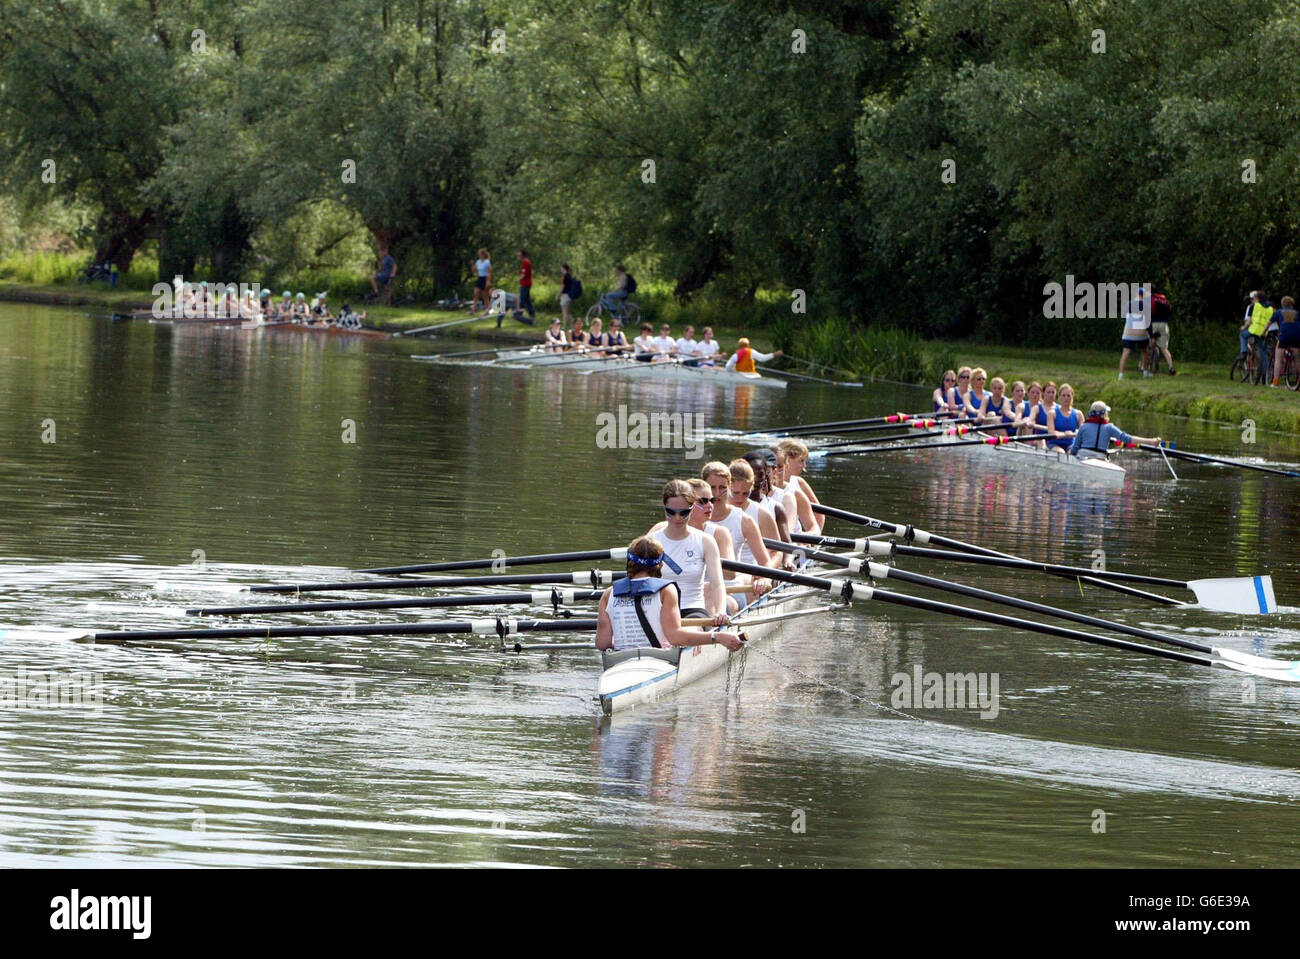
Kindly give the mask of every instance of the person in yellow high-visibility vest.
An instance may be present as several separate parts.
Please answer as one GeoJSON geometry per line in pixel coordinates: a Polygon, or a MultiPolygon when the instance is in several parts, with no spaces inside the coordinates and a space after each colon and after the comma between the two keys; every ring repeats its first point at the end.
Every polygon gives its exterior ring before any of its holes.
{"type": "Polygon", "coordinates": [[[778,350],[770,354],[762,353],[752,349],[748,339],[743,337],[739,339],[736,352],[731,356],[726,365],[726,369],[751,374],[757,373],[756,362],[767,362],[776,357],[783,355],[783,351],[778,350]]]}
{"type": "Polygon", "coordinates": [[[1250,300],[1239,333],[1240,356],[1245,357],[1251,337],[1255,338],[1254,346],[1258,362],[1257,368],[1262,370],[1265,362],[1264,339],[1275,310],[1269,305],[1263,291],[1258,290],[1250,292],[1250,300]]]}

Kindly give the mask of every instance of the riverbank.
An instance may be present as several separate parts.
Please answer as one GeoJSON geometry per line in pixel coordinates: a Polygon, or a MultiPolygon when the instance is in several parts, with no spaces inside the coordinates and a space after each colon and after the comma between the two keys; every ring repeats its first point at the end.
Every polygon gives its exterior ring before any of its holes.
{"type": "MultiPolygon", "coordinates": [[[[401,333],[445,323],[457,324],[429,334],[429,338],[480,339],[512,344],[540,343],[551,318],[558,315],[558,309],[537,309],[537,323],[530,325],[508,318],[499,324],[496,318],[470,319],[466,309],[443,309],[415,304],[392,307],[354,304],[353,308],[366,313],[366,326],[394,333],[401,333]]],[[[153,305],[153,298],[142,290],[110,290],[105,287],[77,284],[34,284],[0,280],[0,301],[22,302],[65,307],[85,307],[92,313],[128,313],[134,310],[150,310],[153,305]]],[[[748,336],[756,349],[766,352],[772,350],[772,338],[763,331],[734,328],[724,323],[713,324],[715,335],[724,348],[730,350],[740,336],[748,336]]],[[[336,310],[343,300],[335,296],[331,304],[336,310]]],[[[672,334],[680,335],[684,327],[675,324],[672,334]]],[[[652,314],[649,319],[657,324],[660,320],[652,314]]],[[[629,331],[629,341],[639,331],[629,331]]],[[[544,302],[553,303],[553,295],[544,302]]]]}

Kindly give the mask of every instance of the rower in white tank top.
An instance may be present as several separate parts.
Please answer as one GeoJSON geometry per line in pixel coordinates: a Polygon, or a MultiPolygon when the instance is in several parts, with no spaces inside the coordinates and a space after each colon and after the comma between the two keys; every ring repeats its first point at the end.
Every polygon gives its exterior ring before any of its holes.
{"type": "Polygon", "coordinates": [[[738,562],[754,564],[756,561],[743,534],[743,518],[745,514],[739,508],[733,507],[728,512],[726,519],[715,525],[720,525],[728,531],[732,539],[733,551],[738,562]]]}
{"type": "Polygon", "coordinates": [[[663,529],[650,535],[664,548],[665,559],[661,577],[677,584],[680,591],[680,608],[684,616],[690,611],[703,611],[707,609],[704,596],[704,582],[706,569],[704,555],[704,542],[705,532],[688,527],[686,536],[679,540],[671,539],[663,529]]]}
{"type": "Polygon", "coordinates": [[[794,489],[789,484],[781,488],[774,487],[772,492],[778,505],[780,505],[786,516],[790,532],[794,533],[803,531],[802,523],[798,516],[797,499],[794,489]]]}
{"type": "Polygon", "coordinates": [[[607,607],[613,634],[613,646],[615,650],[653,647],[637,614],[635,605],[639,602],[661,648],[669,648],[670,644],[663,633],[661,619],[663,607],[661,590],[648,597],[639,598],[611,595],[607,607]]]}

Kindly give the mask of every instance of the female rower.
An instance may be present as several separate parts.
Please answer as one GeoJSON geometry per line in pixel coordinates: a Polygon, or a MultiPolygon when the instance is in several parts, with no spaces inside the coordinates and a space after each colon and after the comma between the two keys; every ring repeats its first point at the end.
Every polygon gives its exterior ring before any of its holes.
{"type": "Polygon", "coordinates": [[[295,322],[305,323],[310,321],[310,310],[304,293],[299,292],[296,296],[293,306],[293,317],[295,322]]]}
{"type": "Polygon", "coordinates": [[[710,521],[728,530],[737,561],[766,566],[771,565],[771,556],[762,541],[763,534],[756,521],[741,507],[734,506],[731,501],[732,470],[720,461],[711,461],[703,467],[701,473],[703,480],[710,488],[713,501],[710,521]]]}
{"type": "Polygon", "coordinates": [[[943,375],[941,385],[935,389],[932,395],[934,410],[936,414],[944,413],[959,414],[961,407],[956,395],[957,375],[954,370],[946,370],[943,375]]]}
{"type": "Polygon", "coordinates": [[[551,322],[545,334],[544,349],[548,352],[557,352],[566,349],[568,344],[559,318],[555,318],[551,322]]]}
{"type": "Polygon", "coordinates": [[[1082,423],[1082,417],[1077,409],[1073,409],[1074,393],[1073,388],[1068,384],[1062,384],[1059,393],[1060,401],[1055,410],[1048,415],[1048,424],[1049,432],[1062,432],[1065,436],[1049,438],[1046,443],[1049,449],[1070,450],[1071,442],[1082,423]]]}
{"type": "Polygon", "coordinates": [[[790,541],[788,517],[771,495],[770,467],[775,461],[775,454],[770,450],[759,449],[748,452],[737,462],[744,462],[749,466],[754,478],[749,488],[747,511],[758,520],[760,528],[767,537],[790,541]],[[769,518],[772,526],[766,525],[769,518]]]}
{"type": "Polygon", "coordinates": [[[791,533],[800,532],[819,532],[816,515],[811,509],[811,503],[797,483],[791,481],[788,471],[788,458],[779,445],[772,448],[776,458],[776,464],[770,471],[773,497],[783,510],[788,518],[791,533]]]}
{"type": "MultiPolygon", "coordinates": [[[[726,526],[712,521],[715,496],[707,482],[700,478],[690,478],[685,480],[695,498],[692,511],[687,521],[688,526],[713,537],[718,549],[720,561],[735,560],[732,537],[726,526]]],[[[727,613],[733,613],[739,608],[736,600],[730,596],[726,596],[727,613]]],[[[651,528],[650,535],[655,535],[663,531],[668,525],[667,521],[662,521],[651,528]]],[[[724,581],[733,581],[736,574],[723,570],[724,581]]]]}
{"type": "Polygon", "coordinates": [[[988,376],[983,368],[973,368],[970,374],[970,388],[964,399],[964,407],[967,416],[972,419],[977,419],[981,417],[984,411],[989,394],[983,387],[988,376]]]}
{"type": "Polygon", "coordinates": [[[1037,382],[1032,382],[1027,389],[1023,381],[1015,381],[1012,386],[1011,393],[1011,405],[1014,418],[1014,431],[1016,436],[1031,436],[1034,432],[1032,425],[1035,408],[1041,396],[1042,388],[1037,382]]]}
{"type": "Polygon", "coordinates": [[[599,355],[603,356],[604,352],[603,348],[606,344],[606,339],[605,335],[602,331],[602,321],[599,316],[592,319],[591,327],[587,334],[587,345],[589,350],[594,351],[599,355]]]}
{"type": "MultiPolygon", "coordinates": [[[[1048,431],[1049,418],[1056,407],[1057,387],[1055,383],[1049,380],[1042,388],[1041,397],[1033,414],[1033,421],[1036,426],[1035,433],[1041,434],[1048,431]]],[[[1046,447],[1046,442],[1031,444],[1041,449],[1046,447]]]]}
{"type": "Polygon", "coordinates": [[[955,391],[955,398],[958,408],[958,416],[965,418],[966,414],[965,405],[969,389],[972,369],[968,366],[960,366],[957,372],[957,381],[955,391]]]}
{"type": "Polygon", "coordinates": [[[576,349],[585,348],[588,340],[587,334],[584,330],[585,320],[581,317],[575,317],[571,329],[568,334],[569,344],[571,349],[576,349]]]}
{"type": "Polygon", "coordinates": [[[1006,429],[987,430],[985,435],[1010,435],[1012,425],[1017,421],[1011,402],[1005,394],[1005,381],[1000,377],[994,377],[990,384],[990,391],[987,395],[982,411],[983,416],[988,423],[1005,423],[1006,429]]]}
{"type": "Polygon", "coordinates": [[[627,352],[629,348],[627,340],[622,328],[622,321],[617,317],[612,317],[610,324],[610,329],[605,335],[606,352],[610,355],[621,355],[627,352]]]}
{"type": "Polygon", "coordinates": [[[663,549],[665,570],[661,575],[679,586],[682,616],[707,616],[713,618],[715,625],[725,625],[726,596],[718,546],[710,534],[689,525],[688,521],[694,511],[695,494],[684,480],[674,479],[667,483],[661,495],[666,522],[646,533],[659,542],[663,549]]]}
{"type": "MultiPolygon", "coordinates": [[[[784,457],[784,478],[787,484],[793,486],[805,495],[810,504],[820,504],[820,500],[804,475],[808,464],[809,450],[801,440],[791,438],[779,441],[775,446],[778,456],[784,457]]],[[[816,530],[804,524],[807,532],[820,532],[825,523],[825,517],[814,512],[813,516],[816,521],[816,530]]]]}
{"type": "Polygon", "coordinates": [[[662,578],[664,555],[663,547],[653,538],[646,536],[635,540],[628,546],[627,577],[604,591],[599,602],[596,649],[615,650],[634,648],[708,645],[717,642],[733,652],[742,646],[741,636],[732,631],[708,630],[682,626],[677,591],[670,580],[662,578]]]}
{"type": "Polygon", "coordinates": [[[278,305],[278,318],[283,321],[287,321],[291,318],[293,310],[293,300],[291,291],[285,290],[278,305]]]}
{"type": "Polygon", "coordinates": [[[1141,437],[1128,434],[1109,422],[1108,418],[1110,407],[1102,401],[1096,401],[1091,405],[1088,416],[1077,432],[1070,447],[1070,453],[1082,459],[1091,458],[1106,458],[1112,438],[1123,444],[1136,443],[1157,446],[1161,444],[1161,437],[1141,437]]]}

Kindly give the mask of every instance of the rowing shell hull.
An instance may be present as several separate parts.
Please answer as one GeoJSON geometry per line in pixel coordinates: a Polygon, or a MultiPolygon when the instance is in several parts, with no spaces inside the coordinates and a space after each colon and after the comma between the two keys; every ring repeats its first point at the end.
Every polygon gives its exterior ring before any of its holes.
{"type": "MultiPolygon", "coordinates": [[[[653,702],[701,679],[725,666],[733,656],[740,657],[744,651],[733,654],[723,646],[712,644],[683,648],[677,665],[662,659],[648,657],[628,659],[603,670],[598,683],[598,697],[604,715],[610,715],[653,702]]],[[[782,603],[773,602],[782,592],[801,588],[785,584],[755,603],[748,611],[756,615],[772,612],[796,610],[818,601],[826,601],[826,594],[814,591],[801,598],[782,603]]],[[[736,628],[745,630],[748,645],[753,645],[780,629],[784,622],[769,622],[746,628],[741,621],[736,628]]],[[[844,575],[840,570],[828,575],[844,575]]],[[[787,622],[801,622],[796,618],[787,622]]]]}
{"type": "Polygon", "coordinates": [[[252,331],[259,330],[324,335],[382,338],[388,338],[392,335],[383,331],[364,328],[348,328],[331,325],[323,326],[318,324],[308,325],[290,322],[272,322],[268,323],[243,323],[241,330],[252,331]]]}
{"type": "Polygon", "coordinates": [[[1066,479],[1099,484],[1117,488],[1122,487],[1127,474],[1123,467],[1109,460],[1087,458],[1081,459],[1061,450],[1042,450],[1018,444],[995,446],[966,438],[971,448],[983,451],[983,455],[991,456],[1002,465],[1035,469],[1066,479]]]}
{"type": "Polygon", "coordinates": [[[539,350],[517,350],[498,352],[497,362],[502,364],[558,368],[588,374],[642,377],[699,383],[703,385],[729,386],[750,385],[784,389],[787,384],[783,380],[754,373],[744,373],[719,367],[691,366],[675,362],[647,362],[624,358],[606,358],[600,357],[580,358],[580,354],[543,352],[539,350]]]}

